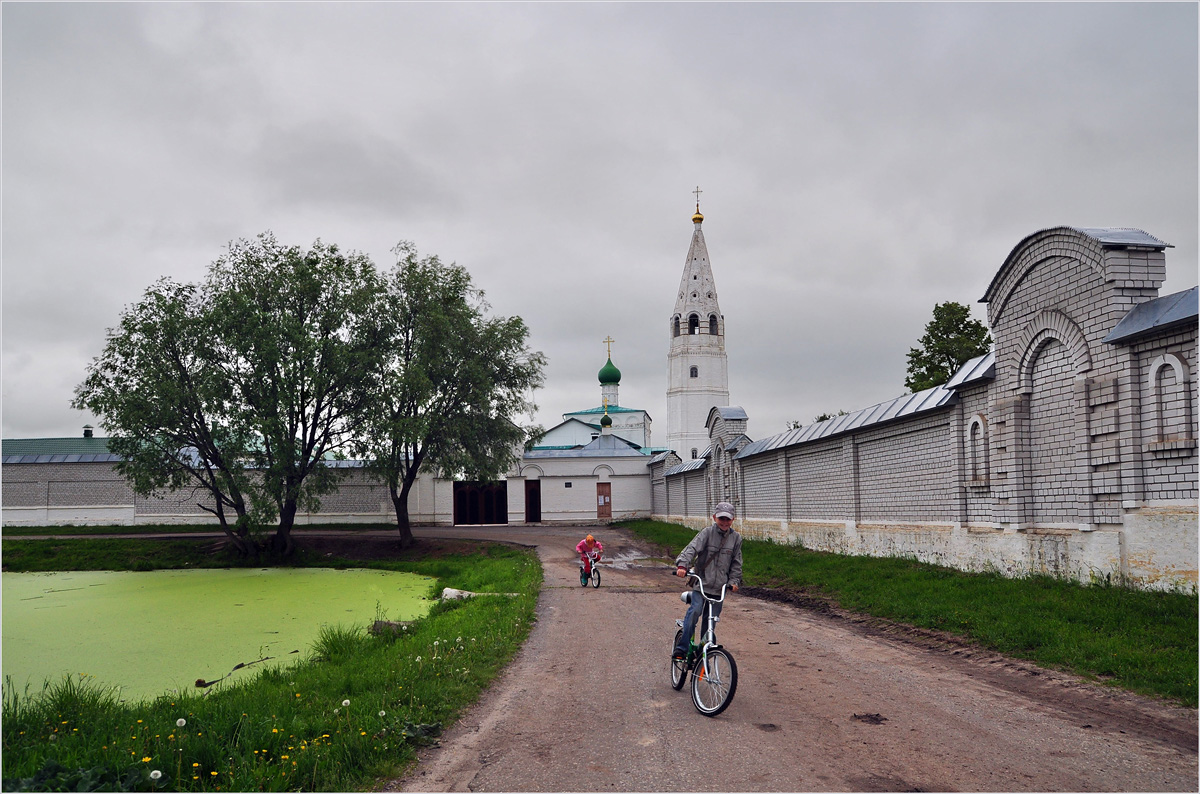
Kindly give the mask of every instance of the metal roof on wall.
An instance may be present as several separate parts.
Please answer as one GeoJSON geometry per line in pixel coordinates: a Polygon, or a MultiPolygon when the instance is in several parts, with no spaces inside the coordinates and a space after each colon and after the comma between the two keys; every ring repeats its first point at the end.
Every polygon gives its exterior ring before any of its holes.
{"type": "Polygon", "coordinates": [[[701,457],[672,467],[664,471],[664,476],[670,476],[700,469],[704,467],[707,463],[707,458],[701,457]]]}
{"type": "Polygon", "coordinates": [[[995,357],[994,352],[989,351],[988,353],[965,362],[949,381],[945,384],[947,388],[954,389],[967,385],[986,380],[995,380],[995,357]]]}
{"type": "Polygon", "coordinates": [[[1121,246],[1128,245],[1160,248],[1175,247],[1139,229],[1124,227],[1107,227],[1103,228],[1069,227],[1082,234],[1089,236],[1104,245],[1114,245],[1121,246]]]}
{"type": "Polygon", "coordinates": [[[1195,325],[1200,314],[1200,302],[1198,302],[1198,287],[1147,301],[1136,306],[1118,323],[1103,341],[1107,343],[1115,343],[1127,341],[1146,334],[1166,330],[1172,327],[1190,324],[1195,325]]]}
{"type": "Polygon", "coordinates": [[[906,395],[850,413],[779,434],[750,444],[732,457],[739,460],[785,447],[832,437],[847,432],[938,409],[951,404],[958,399],[954,390],[944,384],[924,391],[906,395]]]}
{"type": "Polygon", "coordinates": [[[15,455],[108,454],[108,438],[79,436],[71,437],[9,439],[0,440],[0,454],[7,456],[15,455]]]}

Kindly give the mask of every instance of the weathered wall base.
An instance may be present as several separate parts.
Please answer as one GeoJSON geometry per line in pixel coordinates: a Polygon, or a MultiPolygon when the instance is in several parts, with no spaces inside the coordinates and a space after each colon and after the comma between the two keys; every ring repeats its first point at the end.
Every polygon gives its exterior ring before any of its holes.
{"type": "MultiPolygon", "coordinates": [[[[1096,525],[1088,531],[1070,527],[1013,529],[980,524],[789,521],[781,520],[739,519],[735,527],[748,539],[765,540],[844,555],[905,558],[974,572],[995,572],[1008,577],[1042,574],[1084,582],[1124,582],[1147,590],[1195,589],[1198,570],[1165,563],[1164,559],[1197,560],[1197,510],[1194,505],[1148,506],[1126,514],[1124,525],[1096,525]]],[[[699,530],[709,522],[697,517],[657,515],[653,519],[680,524],[699,530]]]]}

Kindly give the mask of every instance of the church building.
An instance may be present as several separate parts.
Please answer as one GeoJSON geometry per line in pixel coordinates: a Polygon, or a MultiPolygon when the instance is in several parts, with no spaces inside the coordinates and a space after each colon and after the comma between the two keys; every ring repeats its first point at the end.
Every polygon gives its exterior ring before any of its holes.
{"type": "Polygon", "coordinates": [[[551,428],[537,439],[532,449],[539,450],[562,450],[582,447],[601,435],[601,417],[609,417],[611,431],[614,436],[627,442],[635,449],[647,454],[651,451],[651,418],[645,410],[620,406],[619,398],[620,370],[613,364],[611,356],[611,344],[615,341],[610,337],[603,340],[609,349],[607,363],[598,371],[598,379],[601,389],[600,405],[562,414],[564,422],[551,428]]]}

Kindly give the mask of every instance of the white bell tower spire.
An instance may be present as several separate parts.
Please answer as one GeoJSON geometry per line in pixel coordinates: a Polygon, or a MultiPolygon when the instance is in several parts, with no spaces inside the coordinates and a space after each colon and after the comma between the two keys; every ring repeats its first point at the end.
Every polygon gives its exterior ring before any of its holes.
{"type": "Polygon", "coordinates": [[[725,341],[725,321],[719,307],[716,290],[702,228],[703,216],[699,210],[699,196],[702,191],[696,187],[696,211],[692,218],[694,229],[673,313],[669,321],[669,335],[667,407],[668,411],[667,445],[685,460],[697,457],[704,452],[709,442],[705,425],[711,408],[730,405],[725,341]]]}

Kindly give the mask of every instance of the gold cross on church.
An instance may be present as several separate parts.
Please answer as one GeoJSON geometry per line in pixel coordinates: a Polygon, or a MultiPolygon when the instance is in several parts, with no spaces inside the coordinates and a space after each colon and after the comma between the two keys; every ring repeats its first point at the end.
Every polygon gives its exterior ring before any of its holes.
{"type": "Polygon", "coordinates": [[[611,358],[611,345],[615,340],[609,336],[604,340],[601,341],[606,344],[608,357],[611,358]]]}
{"type": "Polygon", "coordinates": [[[693,193],[696,195],[696,202],[697,212],[699,212],[699,197],[702,192],[698,185],[693,193]]]}

